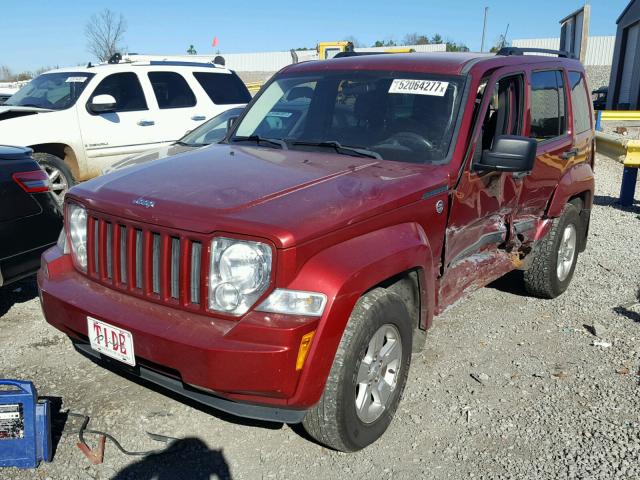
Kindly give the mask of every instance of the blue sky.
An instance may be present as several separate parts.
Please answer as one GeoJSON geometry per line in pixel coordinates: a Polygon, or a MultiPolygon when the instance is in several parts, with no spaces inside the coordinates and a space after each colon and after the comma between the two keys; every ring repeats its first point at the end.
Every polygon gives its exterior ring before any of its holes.
{"type": "MultiPolygon", "coordinates": [[[[214,53],[218,48],[222,53],[285,50],[301,46],[313,47],[319,41],[339,40],[351,35],[368,46],[378,39],[401,40],[406,33],[439,33],[446,39],[464,43],[474,50],[480,50],[483,8],[489,6],[487,42],[492,45],[509,23],[509,39],[559,36],[559,19],[584,4],[584,0],[539,0],[529,1],[507,0],[328,0],[323,3],[287,0],[257,1],[213,1],[193,0],[180,2],[163,0],[88,0],[78,1],[26,0],[19,1],[5,0],[0,3],[3,19],[0,29],[0,64],[8,65],[14,71],[32,70],[42,66],[61,66],[74,65],[93,60],[87,51],[84,27],[91,14],[106,8],[125,14],[128,25],[125,41],[128,51],[151,54],[183,54],[192,43],[200,54],[214,53]],[[220,42],[216,50],[210,46],[215,35],[220,42]]],[[[629,0],[592,0],[591,35],[615,35],[615,21],[629,0]]]]}

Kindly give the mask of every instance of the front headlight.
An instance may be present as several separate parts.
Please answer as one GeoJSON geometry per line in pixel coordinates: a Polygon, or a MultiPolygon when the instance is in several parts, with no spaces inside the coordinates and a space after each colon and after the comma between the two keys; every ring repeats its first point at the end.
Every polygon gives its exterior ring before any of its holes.
{"type": "Polygon", "coordinates": [[[87,268],[87,214],[85,208],[73,203],[69,203],[67,210],[68,219],[67,224],[71,246],[72,257],[77,267],[86,272],[87,268]]]}
{"type": "Polygon", "coordinates": [[[220,237],[212,240],[208,305],[210,310],[218,311],[236,315],[243,315],[267,289],[270,281],[272,258],[272,250],[268,245],[260,242],[248,241],[220,237]]]}

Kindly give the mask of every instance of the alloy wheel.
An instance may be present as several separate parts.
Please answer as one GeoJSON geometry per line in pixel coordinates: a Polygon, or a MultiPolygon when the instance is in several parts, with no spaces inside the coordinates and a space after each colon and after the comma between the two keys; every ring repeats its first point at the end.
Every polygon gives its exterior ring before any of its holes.
{"type": "Polygon", "coordinates": [[[390,403],[392,395],[397,386],[398,376],[400,371],[402,358],[402,345],[399,331],[393,324],[385,324],[376,331],[369,342],[367,350],[359,365],[356,380],[355,405],[358,418],[363,422],[369,424],[377,420],[387,408],[390,403]]]}
{"type": "Polygon", "coordinates": [[[571,270],[573,264],[576,251],[577,235],[575,226],[571,222],[564,229],[559,246],[557,258],[557,277],[562,282],[567,278],[571,270]]]}

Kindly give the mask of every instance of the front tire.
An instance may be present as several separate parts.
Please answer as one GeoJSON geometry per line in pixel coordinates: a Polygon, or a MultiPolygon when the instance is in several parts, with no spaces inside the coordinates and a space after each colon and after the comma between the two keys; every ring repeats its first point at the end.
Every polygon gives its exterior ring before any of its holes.
{"type": "Polygon", "coordinates": [[[567,203],[561,216],[555,219],[549,233],[534,246],[532,263],[524,273],[525,288],[529,294],[541,298],[551,299],[560,295],[568,288],[575,270],[580,242],[580,236],[583,231],[581,223],[579,205],[572,203],[567,203]]]}
{"type": "Polygon", "coordinates": [[[317,405],[308,412],[303,423],[307,432],[319,442],[333,449],[347,452],[360,450],[379,439],[389,426],[399,403],[406,383],[411,359],[412,329],[411,319],[403,300],[396,294],[380,288],[368,293],[359,300],[350,317],[339,345],[322,397],[317,405]]]}
{"type": "Polygon", "coordinates": [[[54,155],[41,152],[35,152],[33,157],[44,169],[49,177],[51,185],[51,192],[60,206],[64,201],[64,197],[70,188],[76,184],[75,180],[69,168],[62,159],[54,155]]]}

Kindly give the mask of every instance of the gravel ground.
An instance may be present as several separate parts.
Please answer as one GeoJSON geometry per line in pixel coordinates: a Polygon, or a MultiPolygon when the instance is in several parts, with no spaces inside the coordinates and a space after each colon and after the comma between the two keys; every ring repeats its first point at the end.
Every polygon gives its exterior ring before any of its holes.
{"type": "Polygon", "coordinates": [[[54,425],[57,447],[53,463],[41,465],[36,471],[2,470],[3,479],[101,479],[316,478],[454,478],[497,479],[506,478],[640,478],[640,416],[638,412],[640,339],[640,203],[625,211],[615,204],[622,171],[620,164],[600,157],[596,169],[598,183],[588,248],[579,261],[573,282],[566,294],[549,302],[525,297],[515,274],[477,292],[439,317],[429,335],[426,350],[413,358],[409,382],[395,420],[381,441],[356,454],[335,453],[311,442],[298,428],[235,419],[192,404],[183,403],[99,368],[74,351],[66,338],[43,321],[33,281],[24,281],[3,290],[0,295],[0,375],[34,380],[41,395],[54,399],[63,409],[90,414],[92,427],[113,433],[128,449],[146,450],[161,445],[147,438],[145,431],[181,438],[162,452],[144,457],[125,457],[108,441],[103,465],[92,466],[76,447],[73,432],[79,419],[57,414],[54,425]],[[587,328],[596,323],[596,336],[587,328]]]}

